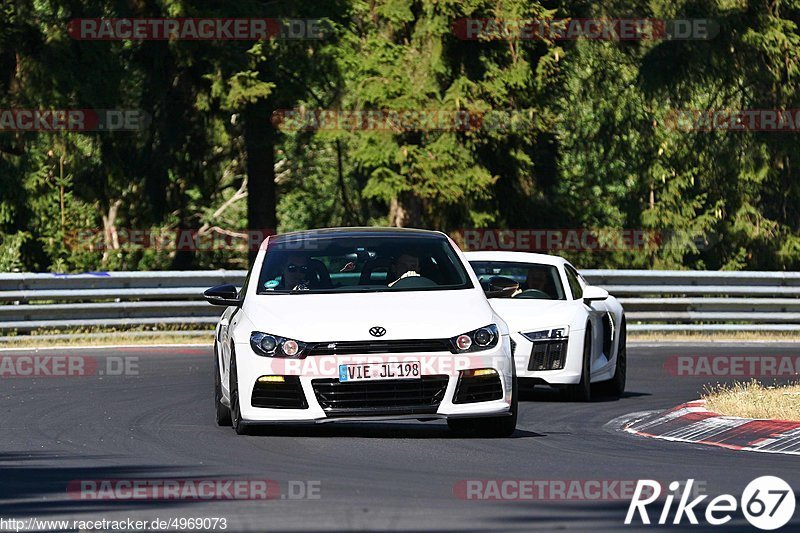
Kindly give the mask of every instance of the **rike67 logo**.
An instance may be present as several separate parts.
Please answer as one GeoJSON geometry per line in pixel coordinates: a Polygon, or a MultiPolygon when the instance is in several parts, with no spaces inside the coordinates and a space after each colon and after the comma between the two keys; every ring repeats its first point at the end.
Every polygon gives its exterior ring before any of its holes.
{"type": "MultiPolygon", "coordinates": [[[[795,496],[790,485],[780,478],[773,476],[762,476],[751,481],[744,490],[739,502],[732,494],[722,494],[708,501],[703,517],[706,523],[715,526],[727,524],[739,507],[750,525],[762,530],[775,530],[787,524],[793,518],[795,507],[795,496]]],[[[690,501],[694,480],[690,479],[684,484],[674,481],[668,487],[673,494],[667,494],[663,501],[663,506],[656,523],[662,525],[669,523],[677,490],[683,485],[683,490],[672,517],[671,524],[678,525],[687,520],[690,524],[697,525],[699,510],[695,509],[708,495],[700,495],[690,501]]],[[[652,524],[647,505],[661,503],[661,483],[653,480],[638,480],[624,523],[630,525],[637,513],[642,524],[652,524]]]]}

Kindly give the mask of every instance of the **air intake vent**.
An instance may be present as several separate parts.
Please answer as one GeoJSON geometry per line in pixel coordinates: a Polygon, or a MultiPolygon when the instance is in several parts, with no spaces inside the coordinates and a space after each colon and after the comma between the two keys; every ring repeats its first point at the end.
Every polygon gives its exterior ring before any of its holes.
{"type": "Polygon", "coordinates": [[[502,386],[499,375],[495,374],[491,375],[477,376],[465,376],[461,374],[453,402],[453,403],[460,404],[480,402],[501,399],[503,396],[502,386]]]}
{"type": "Polygon", "coordinates": [[[329,416],[341,416],[395,414],[435,413],[444,396],[449,379],[445,374],[440,376],[426,376],[419,379],[368,381],[340,383],[338,379],[323,379],[313,380],[312,383],[317,400],[329,416]]]}
{"type": "Polygon", "coordinates": [[[558,340],[556,341],[544,341],[534,342],[528,366],[528,371],[535,371],[558,370],[563,369],[567,352],[567,340],[558,340]]]}
{"type": "Polygon", "coordinates": [[[290,409],[307,409],[308,405],[298,376],[284,376],[284,382],[262,382],[256,381],[252,392],[251,403],[254,407],[267,408],[290,409]]]}

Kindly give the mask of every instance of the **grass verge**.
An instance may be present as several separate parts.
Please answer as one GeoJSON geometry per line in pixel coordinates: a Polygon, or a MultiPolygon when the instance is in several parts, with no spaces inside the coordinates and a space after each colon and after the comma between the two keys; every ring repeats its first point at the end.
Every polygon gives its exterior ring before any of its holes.
{"type": "Polygon", "coordinates": [[[628,341],[647,342],[664,342],[673,341],[696,342],[752,341],[777,342],[783,341],[787,342],[800,341],[800,331],[772,332],[743,331],[739,332],[730,332],[724,331],[711,333],[695,332],[632,332],[628,331],[628,341]]]}
{"type": "Polygon", "coordinates": [[[29,348],[63,346],[141,345],[166,344],[211,344],[214,333],[213,327],[201,329],[170,326],[157,328],[138,327],[122,329],[100,328],[92,328],[57,330],[42,330],[34,331],[29,334],[13,334],[8,336],[0,337],[0,348],[29,348]]]}
{"type": "Polygon", "coordinates": [[[734,416],[746,418],[800,421],[800,383],[785,385],[766,386],[755,380],[744,383],[735,383],[731,385],[720,385],[707,389],[703,396],[706,401],[706,407],[711,411],[728,416],[734,416]]]}

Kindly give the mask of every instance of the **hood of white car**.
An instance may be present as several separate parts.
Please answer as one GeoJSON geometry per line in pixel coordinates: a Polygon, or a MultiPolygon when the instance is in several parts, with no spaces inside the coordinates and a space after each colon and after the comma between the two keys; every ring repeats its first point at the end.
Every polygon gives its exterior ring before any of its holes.
{"type": "MultiPolygon", "coordinates": [[[[263,295],[249,297],[243,309],[245,316],[255,330],[308,342],[375,340],[368,332],[371,327],[380,326],[387,330],[382,340],[440,338],[449,338],[497,322],[490,306],[480,290],[450,290],[446,291],[424,291],[364,293],[263,295]]],[[[249,332],[238,331],[242,335],[249,332]]]]}
{"type": "Polygon", "coordinates": [[[581,302],[560,300],[517,299],[501,298],[495,298],[489,300],[496,313],[507,323],[511,332],[530,331],[541,329],[570,325],[574,319],[576,314],[580,309],[581,302]]]}

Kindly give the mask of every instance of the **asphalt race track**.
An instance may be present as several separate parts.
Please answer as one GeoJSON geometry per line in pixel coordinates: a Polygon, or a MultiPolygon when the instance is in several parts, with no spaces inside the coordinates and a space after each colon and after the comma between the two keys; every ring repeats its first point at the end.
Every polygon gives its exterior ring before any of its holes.
{"type": "MultiPolygon", "coordinates": [[[[697,398],[710,377],[676,377],[663,369],[668,357],[676,355],[800,355],[799,344],[629,345],[628,395],[619,401],[601,397],[589,404],[565,403],[549,389],[521,394],[519,426],[513,438],[498,440],[453,437],[442,422],[371,423],[271,429],[244,438],[214,424],[212,407],[212,353],[210,347],[46,350],[38,354],[80,356],[97,365],[89,375],[63,377],[1,377],[2,425],[0,439],[0,518],[165,519],[180,517],[226,517],[228,531],[297,529],[506,530],[622,530],[629,500],[491,501],[468,500],[455,496],[465,480],[629,481],[646,478],[664,481],[696,479],[711,497],[725,493],[739,497],[750,480],[767,474],[786,479],[800,499],[800,457],[754,453],[645,439],[621,433],[611,421],[629,413],[670,407],[697,398]],[[274,499],[222,501],[82,499],[67,490],[81,480],[134,479],[148,480],[215,478],[223,480],[266,479],[277,481],[281,492],[274,499]],[[301,497],[310,489],[313,498],[301,497]]],[[[731,524],[708,530],[750,529],[739,511],[731,524]]],[[[31,355],[32,351],[5,352],[0,357],[31,355]]],[[[800,510],[786,529],[798,529],[800,510]]],[[[654,522],[662,510],[660,506],[650,513],[654,522]]]]}

